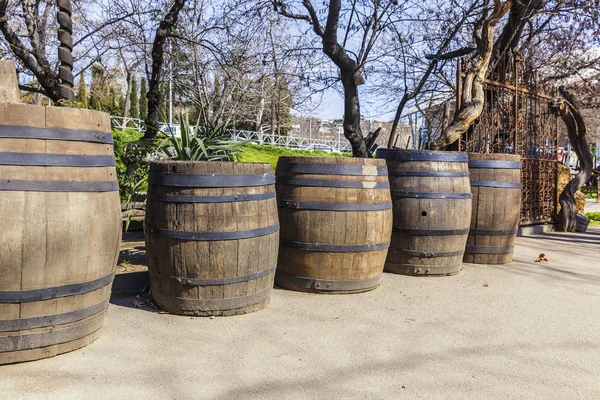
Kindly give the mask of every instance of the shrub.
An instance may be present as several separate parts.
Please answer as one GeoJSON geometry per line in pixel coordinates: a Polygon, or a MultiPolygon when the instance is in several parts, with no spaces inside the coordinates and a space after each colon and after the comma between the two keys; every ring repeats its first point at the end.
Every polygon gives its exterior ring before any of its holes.
{"type": "MultiPolygon", "coordinates": [[[[117,176],[120,188],[120,195],[122,200],[129,198],[136,184],[145,178],[148,166],[145,160],[148,150],[147,146],[139,143],[139,139],[144,135],[139,131],[131,129],[125,130],[113,130],[114,146],[114,150],[116,162],[117,176]]],[[[147,191],[147,185],[145,182],[136,190],[143,191],[147,191]]]]}

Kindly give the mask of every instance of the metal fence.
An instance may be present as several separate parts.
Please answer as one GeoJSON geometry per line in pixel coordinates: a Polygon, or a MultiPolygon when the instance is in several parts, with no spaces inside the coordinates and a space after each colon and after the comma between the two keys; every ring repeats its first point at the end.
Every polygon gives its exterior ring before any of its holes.
{"type": "MultiPolygon", "coordinates": [[[[485,81],[486,104],[482,115],[462,138],[460,145],[460,151],[487,153],[504,153],[521,155],[523,164],[522,175],[522,186],[521,225],[533,225],[551,222],[557,206],[558,154],[558,115],[553,104],[556,96],[555,91],[542,86],[536,72],[529,69],[526,63],[519,57],[508,54],[492,68],[485,81]]],[[[467,61],[459,62],[458,74],[459,80],[465,76],[467,61]]],[[[458,91],[457,101],[460,108],[460,91],[458,91]]]]}

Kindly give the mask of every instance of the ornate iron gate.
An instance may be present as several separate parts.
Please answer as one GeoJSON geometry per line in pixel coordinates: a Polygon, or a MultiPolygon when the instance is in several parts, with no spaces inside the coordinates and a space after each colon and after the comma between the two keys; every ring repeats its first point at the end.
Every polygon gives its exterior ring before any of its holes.
{"type": "MultiPolygon", "coordinates": [[[[521,225],[533,225],[551,222],[557,206],[557,190],[558,168],[557,153],[558,131],[558,116],[553,107],[556,92],[540,86],[537,74],[529,69],[519,56],[508,55],[491,67],[485,82],[486,104],[482,115],[463,137],[460,144],[460,151],[488,153],[508,153],[521,155],[523,160],[522,185],[521,225]]],[[[458,62],[457,88],[461,88],[466,68],[466,59],[458,62]]],[[[457,103],[460,108],[460,90],[458,90],[457,103]]]]}

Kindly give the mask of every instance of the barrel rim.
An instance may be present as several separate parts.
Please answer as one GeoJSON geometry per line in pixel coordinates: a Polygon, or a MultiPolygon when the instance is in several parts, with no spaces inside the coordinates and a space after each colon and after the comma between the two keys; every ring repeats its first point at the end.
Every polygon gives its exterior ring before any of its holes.
{"type": "Polygon", "coordinates": [[[390,185],[388,180],[382,181],[347,181],[323,179],[313,179],[297,178],[294,176],[289,176],[277,176],[276,181],[277,185],[286,185],[302,187],[317,187],[340,188],[353,188],[373,190],[384,189],[389,189],[390,185]]]}
{"type": "Polygon", "coordinates": [[[5,303],[29,303],[43,301],[58,298],[84,294],[92,292],[112,284],[115,274],[114,270],[107,275],[93,280],[78,283],[74,283],[59,286],[47,287],[36,289],[12,290],[0,290],[0,304],[5,303]]]}
{"type": "Polygon", "coordinates": [[[281,174],[304,175],[344,176],[357,176],[361,177],[374,176],[388,176],[387,165],[364,165],[317,163],[305,163],[291,162],[279,159],[276,168],[276,177],[289,176],[281,174]],[[377,169],[375,174],[364,168],[377,169]]]}
{"type": "Polygon", "coordinates": [[[388,161],[428,161],[451,162],[457,162],[464,163],[468,162],[468,154],[463,152],[439,151],[413,150],[397,149],[380,149],[382,148],[376,150],[376,157],[380,159],[384,159],[388,161]]]}
{"type": "Polygon", "coordinates": [[[352,280],[353,279],[333,279],[314,277],[299,276],[289,272],[278,269],[275,276],[275,283],[284,288],[289,286],[300,287],[307,290],[312,290],[320,292],[331,292],[365,290],[372,289],[380,285],[384,275],[381,273],[377,276],[373,278],[352,280]]]}
{"type": "Polygon", "coordinates": [[[522,161],[494,160],[485,160],[479,159],[477,160],[469,160],[468,163],[470,169],[507,169],[522,170],[522,161]]]}
{"type": "Polygon", "coordinates": [[[148,184],[160,186],[186,188],[194,188],[198,189],[215,188],[250,187],[259,187],[273,185],[276,181],[274,172],[269,172],[250,174],[233,174],[211,173],[176,173],[150,170],[148,176],[148,184]]]}
{"type": "Polygon", "coordinates": [[[40,127],[28,125],[0,125],[0,138],[5,139],[34,139],[73,142],[81,142],[99,144],[106,144],[110,145],[114,144],[113,132],[94,129],[75,129],[59,127],[40,127]]]}
{"type": "Polygon", "coordinates": [[[385,166],[385,163],[382,162],[375,158],[360,158],[360,160],[366,162],[366,164],[358,164],[350,162],[350,160],[356,160],[356,157],[339,157],[317,156],[303,156],[299,155],[297,156],[283,156],[279,157],[278,162],[281,161],[289,162],[289,160],[294,159],[299,159],[309,161],[316,161],[313,163],[305,162],[300,163],[298,162],[293,162],[300,164],[319,164],[317,161],[330,160],[335,160],[335,162],[327,163],[321,163],[321,164],[334,165],[349,165],[366,167],[367,166],[385,166]]]}
{"type": "Polygon", "coordinates": [[[505,161],[509,162],[520,161],[524,158],[519,154],[497,153],[485,153],[471,152],[467,152],[469,159],[469,161],[481,160],[500,161],[505,161]],[[509,157],[510,159],[495,158],[500,156],[505,157],[509,157]],[[471,157],[476,157],[472,160],[471,157]]]}
{"type": "MultiPolygon", "coordinates": [[[[216,163],[236,165],[245,165],[252,166],[263,165],[261,166],[272,168],[272,165],[269,163],[255,162],[246,162],[224,161],[198,161],[176,160],[152,160],[149,164],[151,170],[153,166],[171,165],[175,164],[184,165],[204,165],[202,164],[211,165],[215,165],[216,163]]],[[[237,172],[234,174],[245,175],[250,174],[254,174],[257,172],[237,172]]]]}

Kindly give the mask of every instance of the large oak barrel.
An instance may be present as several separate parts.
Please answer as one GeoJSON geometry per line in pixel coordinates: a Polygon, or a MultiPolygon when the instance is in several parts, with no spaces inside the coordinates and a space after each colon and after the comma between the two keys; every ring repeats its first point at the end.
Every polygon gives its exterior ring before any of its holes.
{"type": "Polygon", "coordinates": [[[278,286],[294,290],[319,293],[355,293],[373,289],[379,285],[390,240],[392,211],[387,172],[384,160],[353,158],[313,157],[281,157],[276,167],[278,201],[281,226],[281,244],[276,279],[278,286]]]}
{"type": "Polygon", "coordinates": [[[98,337],[108,303],[119,249],[121,233],[121,212],[109,116],[97,111],[0,103],[0,364],[28,361],[52,356],[82,347],[98,337]]]}
{"type": "Polygon", "coordinates": [[[151,163],[150,167],[145,232],[149,271],[153,297],[159,306],[170,313],[197,316],[228,315],[242,314],[262,309],[268,304],[272,291],[278,251],[279,235],[274,175],[270,164],[250,163],[164,161],[151,163]]]}
{"type": "Polygon", "coordinates": [[[376,156],[387,161],[393,204],[393,233],[385,269],[390,272],[409,275],[453,275],[460,271],[471,218],[471,197],[467,158],[467,153],[379,149],[376,156]]]}
{"type": "Polygon", "coordinates": [[[512,261],[513,251],[519,224],[521,200],[521,164],[520,155],[468,153],[471,187],[473,197],[471,225],[463,262],[486,264],[505,264],[512,261]]]}

